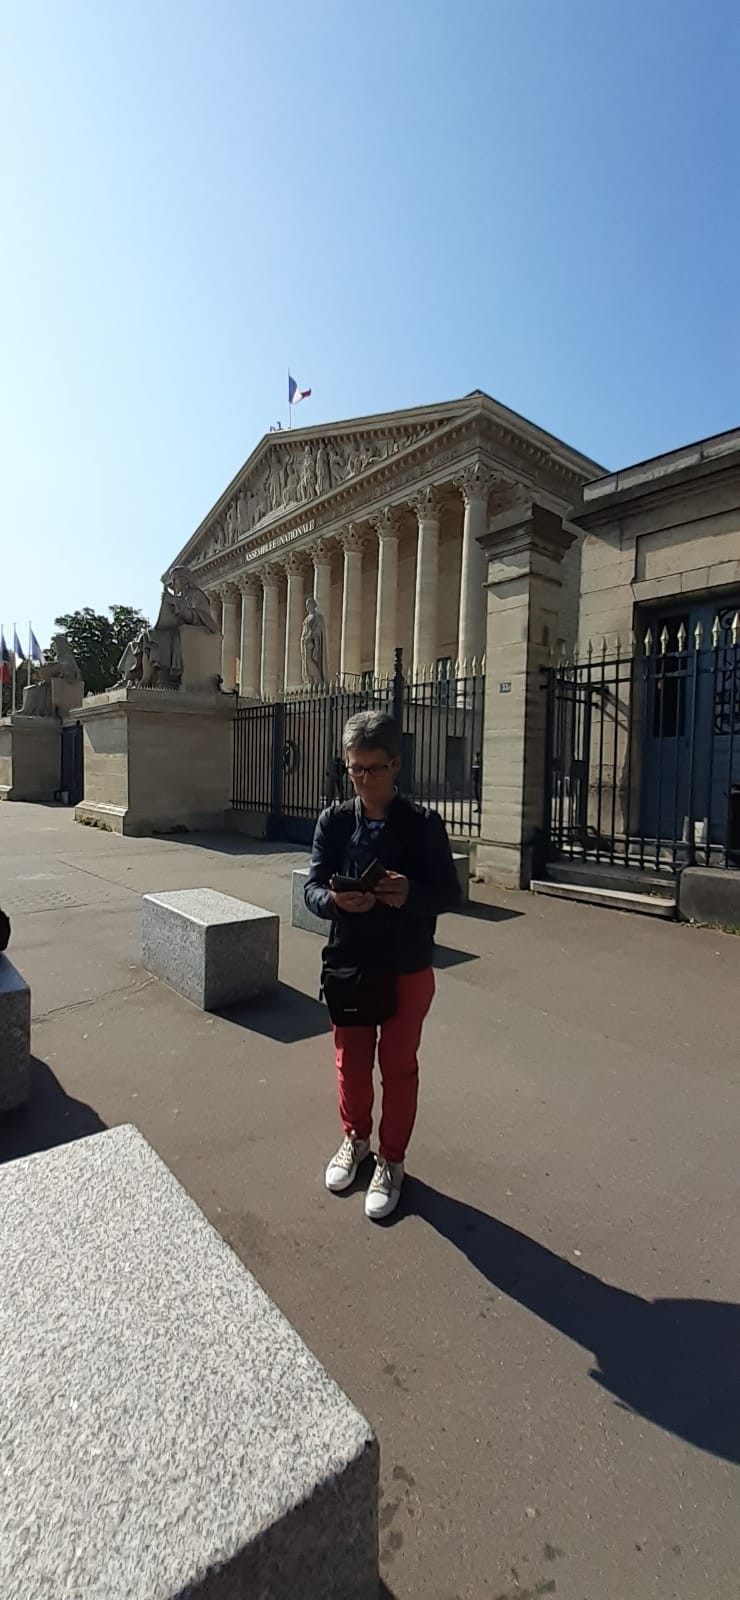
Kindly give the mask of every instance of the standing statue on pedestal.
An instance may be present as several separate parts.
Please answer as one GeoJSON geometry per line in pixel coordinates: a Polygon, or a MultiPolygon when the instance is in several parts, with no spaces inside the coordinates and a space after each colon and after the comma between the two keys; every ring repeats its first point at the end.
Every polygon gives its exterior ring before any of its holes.
{"type": "Polygon", "coordinates": [[[306,615],[301,632],[300,645],[303,683],[309,686],[321,687],[326,681],[326,648],[324,619],[313,596],[309,596],[306,601],[306,615]]]}

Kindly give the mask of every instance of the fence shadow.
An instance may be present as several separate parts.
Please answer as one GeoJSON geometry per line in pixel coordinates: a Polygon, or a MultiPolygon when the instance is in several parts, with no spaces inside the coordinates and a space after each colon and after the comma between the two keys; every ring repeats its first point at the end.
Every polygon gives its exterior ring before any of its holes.
{"type": "Polygon", "coordinates": [[[327,1011],[323,1002],[279,980],[271,994],[258,1001],[224,1009],[221,1014],[225,1020],[243,1029],[284,1044],[291,1044],[329,1033],[330,1025],[327,1011]]]}
{"type": "Polygon", "coordinates": [[[471,899],[467,901],[458,914],[468,918],[496,923],[519,918],[525,914],[521,911],[492,905],[484,902],[471,899]]]}
{"type": "Polygon", "coordinates": [[[0,1164],[55,1147],[105,1130],[107,1126],[89,1105],[68,1095],[47,1064],[34,1057],[31,1062],[31,1085],[30,1098],[26,1105],[0,1117],[0,1164]]]}
{"type": "Polygon", "coordinates": [[[405,1184],[402,1214],[416,1214],[457,1247],[487,1281],[575,1342],[594,1352],[596,1364],[590,1376],[612,1394],[619,1407],[633,1412],[697,1447],[734,1463],[740,1463],[740,1305],[708,1300],[649,1300],[601,1281],[522,1233],[479,1210],[412,1178],[405,1184]]]}
{"type": "Polygon", "coordinates": [[[156,835],[159,840],[230,857],[255,859],[283,854],[294,855],[302,853],[307,857],[310,852],[310,843],[302,845],[279,839],[256,839],[244,834],[198,833],[185,831],[156,835]]]}
{"type": "Polygon", "coordinates": [[[439,944],[435,944],[433,963],[434,967],[441,970],[454,967],[463,964],[480,960],[480,956],[476,953],[463,951],[439,944]]]}

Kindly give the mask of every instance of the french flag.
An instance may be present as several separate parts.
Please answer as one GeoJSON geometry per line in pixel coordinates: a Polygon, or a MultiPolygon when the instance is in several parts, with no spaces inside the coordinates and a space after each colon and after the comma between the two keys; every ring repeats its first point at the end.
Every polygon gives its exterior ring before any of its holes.
{"type": "Polygon", "coordinates": [[[288,394],[289,406],[292,406],[311,396],[311,389],[301,390],[292,376],[288,376],[288,394]]]}

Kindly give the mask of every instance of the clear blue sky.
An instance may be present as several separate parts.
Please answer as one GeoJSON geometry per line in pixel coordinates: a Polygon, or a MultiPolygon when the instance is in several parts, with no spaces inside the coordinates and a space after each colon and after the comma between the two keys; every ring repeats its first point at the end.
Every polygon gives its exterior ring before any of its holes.
{"type": "Polygon", "coordinates": [[[34,626],[45,644],[56,612],[119,602],[156,610],[159,575],[272,421],[286,418],[286,364],[313,395],[295,419],[313,423],[453,397],[479,387],[611,466],[738,424],[740,214],[738,204],[740,8],[731,0],[401,0],[271,0],[45,0],[14,0],[4,11],[0,80],[2,189],[0,395],[0,618],[34,626]]]}

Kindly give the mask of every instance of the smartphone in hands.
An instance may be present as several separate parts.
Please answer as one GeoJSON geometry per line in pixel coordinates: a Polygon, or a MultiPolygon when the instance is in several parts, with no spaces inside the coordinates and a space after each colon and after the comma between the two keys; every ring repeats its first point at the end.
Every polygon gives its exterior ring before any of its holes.
{"type": "Polygon", "coordinates": [[[330,886],[336,893],[364,893],[373,892],[376,886],[386,873],[386,868],[377,859],[372,861],[359,878],[351,878],[341,875],[332,876],[330,886]]]}

